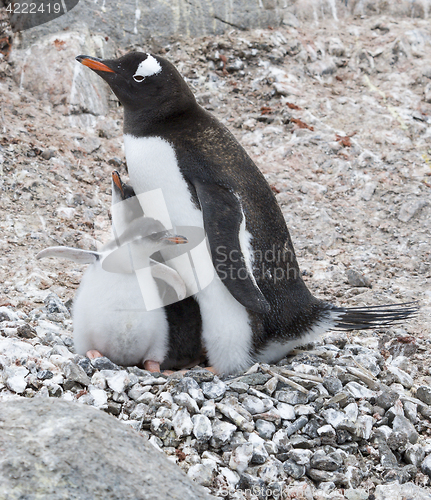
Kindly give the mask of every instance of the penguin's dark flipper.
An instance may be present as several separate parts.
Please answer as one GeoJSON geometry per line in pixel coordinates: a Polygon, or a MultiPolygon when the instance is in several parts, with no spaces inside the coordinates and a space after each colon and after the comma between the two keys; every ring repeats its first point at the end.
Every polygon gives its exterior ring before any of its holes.
{"type": "Polygon", "coordinates": [[[241,227],[244,217],[240,201],[234,193],[217,184],[208,184],[197,180],[194,184],[203,214],[204,228],[207,234],[211,252],[213,264],[218,275],[221,280],[235,299],[246,308],[258,313],[269,313],[270,305],[256,283],[255,278],[251,273],[243,253],[240,236],[241,231],[245,229],[245,224],[241,227]]]}

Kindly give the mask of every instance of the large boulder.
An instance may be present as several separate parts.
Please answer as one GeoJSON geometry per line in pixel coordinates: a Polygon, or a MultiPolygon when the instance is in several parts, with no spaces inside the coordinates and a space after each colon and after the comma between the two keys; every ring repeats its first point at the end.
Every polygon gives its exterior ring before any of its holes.
{"type": "Polygon", "coordinates": [[[87,500],[128,500],[158,500],[211,499],[204,489],[187,478],[181,470],[158,451],[141,435],[113,417],[93,408],[55,399],[22,399],[0,402],[0,497],[6,499],[25,498],[29,500],[40,498],[47,500],[72,499],[87,500]]]}

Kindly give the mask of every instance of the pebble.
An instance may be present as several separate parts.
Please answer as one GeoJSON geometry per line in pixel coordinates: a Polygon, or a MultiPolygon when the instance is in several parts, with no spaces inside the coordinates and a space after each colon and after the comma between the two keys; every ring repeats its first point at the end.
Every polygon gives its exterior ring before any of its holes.
{"type": "Polygon", "coordinates": [[[202,391],[206,398],[216,400],[221,398],[225,394],[227,387],[225,383],[218,379],[218,377],[214,377],[214,380],[211,382],[204,382],[201,384],[202,388],[202,391]]]}
{"type": "Polygon", "coordinates": [[[204,486],[210,486],[214,478],[214,473],[213,469],[203,464],[195,464],[190,467],[186,475],[193,480],[204,486]]]}
{"type": "Polygon", "coordinates": [[[195,414],[191,418],[193,425],[193,433],[196,438],[199,442],[206,442],[211,439],[213,435],[213,431],[212,429],[211,422],[207,416],[200,414],[195,414]]]}
{"type": "Polygon", "coordinates": [[[186,408],[180,408],[175,414],[172,420],[173,427],[176,434],[178,438],[182,438],[191,434],[194,428],[194,425],[186,408]]]}
{"type": "Polygon", "coordinates": [[[401,432],[406,434],[408,439],[411,444],[415,444],[417,441],[419,436],[415,428],[411,422],[405,417],[401,415],[397,415],[393,421],[393,430],[396,431],[401,432]]]}
{"type": "Polygon", "coordinates": [[[130,384],[130,378],[128,373],[124,370],[118,371],[105,370],[102,372],[106,378],[107,384],[112,390],[119,393],[123,393],[130,384]]]}
{"type": "Polygon", "coordinates": [[[211,445],[215,448],[219,448],[229,442],[237,428],[236,426],[230,423],[218,420],[215,420],[212,426],[213,436],[211,439],[211,445]]]}
{"type": "Polygon", "coordinates": [[[266,439],[271,439],[276,429],[276,426],[271,422],[266,421],[266,420],[259,419],[255,421],[255,427],[257,432],[261,438],[266,439]]]}
{"type": "Polygon", "coordinates": [[[84,386],[88,386],[90,384],[90,380],[88,376],[82,368],[82,367],[76,364],[71,361],[66,361],[62,366],[63,371],[66,378],[70,381],[79,383],[84,386]]]}
{"type": "Polygon", "coordinates": [[[431,387],[429,386],[419,386],[416,392],[416,396],[419,400],[428,405],[431,405],[431,387]]]}
{"type": "Polygon", "coordinates": [[[249,443],[248,444],[244,444],[236,447],[232,452],[229,462],[229,467],[233,470],[237,471],[240,474],[246,470],[253,456],[253,445],[249,443]]]}

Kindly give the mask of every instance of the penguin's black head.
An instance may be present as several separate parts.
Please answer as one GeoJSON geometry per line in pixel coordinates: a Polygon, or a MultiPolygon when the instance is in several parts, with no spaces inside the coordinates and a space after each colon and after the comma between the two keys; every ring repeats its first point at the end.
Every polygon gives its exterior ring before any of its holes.
{"type": "Polygon", "coordinates": [[[103,60],[83,55],[77,56],[76,60],[94,71],[107,82],[124,107],[126,111],[138,113],[153,118],[162,117],[182,111],[195,104],[194,96],[182,77],[171,63],[160,57],[146,53],[132,52],[117,59],[103,60]]]}

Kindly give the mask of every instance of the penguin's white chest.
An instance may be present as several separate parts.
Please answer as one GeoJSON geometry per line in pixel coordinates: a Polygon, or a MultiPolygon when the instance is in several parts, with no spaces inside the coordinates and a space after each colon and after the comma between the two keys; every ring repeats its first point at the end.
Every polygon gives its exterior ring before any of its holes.
{"type": "Polygon", "coordinates": [[[124,138],[125,151],[129,175],[132,185],[139,198],[141,205],[145,203],[152,213],[145,213],[159,220],[168,228],[168,218],[173,225],[194,226],[203,228],[203,220],[201,211],[194,205],[187,183],[180,170],[174,149],[167,141],[159,137],[138,138],[125,133],[124,138]],[[148,206],[145,202],[148,195],[148,206]],[[160,190],[156,192],[150,193],[155,190],[160,190]]]}

